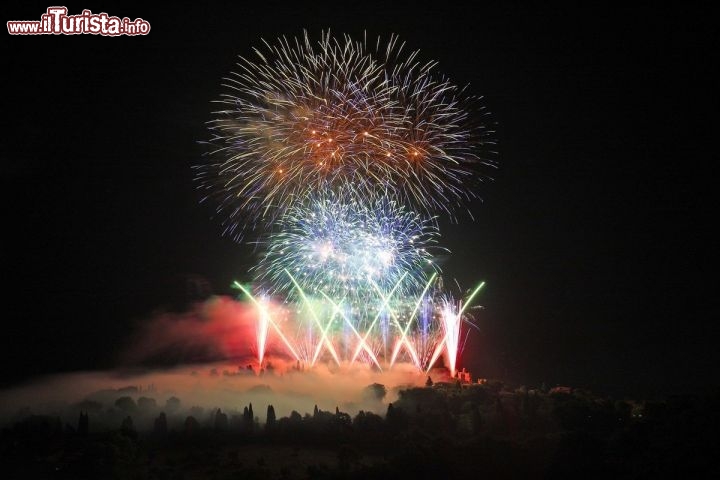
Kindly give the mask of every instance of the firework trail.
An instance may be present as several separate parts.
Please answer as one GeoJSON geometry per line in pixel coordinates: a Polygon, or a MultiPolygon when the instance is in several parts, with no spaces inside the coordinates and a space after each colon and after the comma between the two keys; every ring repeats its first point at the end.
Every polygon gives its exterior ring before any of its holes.
{"type": "MultiPolygon", "coordinates": [[[[462,324],[474,325],[466,311],[485,283],[480,284],[465,300],[456,300],[434,285],[438,277],[433,273],[417,299],[395,296],[398,284],[387,293],[378,290],[376,297],[358,309],[345,304],[345,298],[338,301],[321,291],[322,298],[309,296],[295,283],[301,300],[297,302],[285,302],[295,311],[287,315],[264,294],[254,296],[249,289],[236,282],[235,286],[258,308],[256,346],[258,365],[263,365],[268,337],[277,337],[280,351],[274,349],[273,354],[281,354],[312,368],[319,360],[328,360],[337,365],[359,362],[368,364],[381,371],[402,360],[411,363],[421,372],[428,372],[443,354],[450,374],[455,376],[457,360],[463,347],[462,324]],[[385,337],[379,326],[382,318],[390,319],[389,336],[385,337]]],[[[286,272],[294,283],[295,277],[286,272]]]]}
{"type": "Polygon", "coordinates": [[[428,371],[440,355],[445,352],[451,376],[455,376],[456,368],[456,363],[462,346],[461,337],[461,326],[464,322],[469,323],[469,319],[465,316],[465,312],[474,298],[483,287],[485,282],[481,282],[465,301],[455,301],[451,296],[443,296],[439,303],[439,316],[443,334],[442,340],[437,345],[435,350],[429,362],[428,371]]]}

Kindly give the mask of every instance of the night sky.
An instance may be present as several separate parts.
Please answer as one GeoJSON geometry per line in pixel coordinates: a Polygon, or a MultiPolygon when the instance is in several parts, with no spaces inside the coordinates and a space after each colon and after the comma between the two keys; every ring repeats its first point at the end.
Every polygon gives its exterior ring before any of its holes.
{"type": "MultiPolygon", "coordinates": [[[[372,37],[396,33],[425,58],[438,60],[440,70],[481,96],[497,122],[501,167],[472,208],[475,219],[442,225],[442,243],[454,253],[443,264],[444,275],[468,289],[483,279],[488,284],[480,299],[484,308],[461,363],[477,375],[533,385],[571,385],[613,395],[650,396],[699,391],[713,384],[720,358],[710,252],[717,242],[708,235],[716,209],[708,194],[714,179],[700,172],[717,152],[706,147],[717,108],[707,79],[714,64],[704,58],[719,47],[709,12],[601,6],[584,10],[522,5],[511,1],[469,9],[441,1],[422,8],[419,1],[374,7],[369,2],[298,2],[292,7],[267,1],[157,10],[147,5],[99,3],[66,4],[71,15],[84,9],[149,21],[153,30],[146,37],[56,36],[9,36],[2,41],[2,248],[3,296],[0,343],[0,385],[7,386],[47,373],[112,367],[139,323],[161,309],[181,309],[192,297],[187,280],[205,278],[216,294],[231,294],[231,280],[244,279],[257,254],[223,236],[210,208],[199,204],[190,166],[200,161],[213,99],[219,97],[221,78],[263,38],[301,35],[304,27],[317,39],[321,29],[372,37]]],[[[49,5],[24,3],[4,9],[4,20],[37,20],[49,5]]]]}

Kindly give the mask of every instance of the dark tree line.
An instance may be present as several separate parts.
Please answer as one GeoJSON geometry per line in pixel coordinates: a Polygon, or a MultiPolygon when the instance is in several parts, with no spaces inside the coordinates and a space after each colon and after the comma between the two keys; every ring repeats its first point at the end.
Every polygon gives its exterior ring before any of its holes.
{"type": "MultiPolygon", "coordinates": [[[[240,466],[243,451],[250,451],[257,446],[330,450],[336,452],[336,463],[311,465],[301,477],[341,478],[473,478],[481,473],[484,478],[510,478],[530,476],[596,478],[708,478],[707,473],[719,473],[714,459],[720,430],[720,395],[705,397],[673,397],[661,402],[615,401],[580,390],[547,392],[523,388],[512,391],[501,385],[434,384],[405,390],[380,414],[361,410],[354,417],[336,407],[333,412],[314,407],[312,413],[293,412],[278,419],[274,406],[268,404],[263,421],[255,416],[252,403],[234,411],[191,409],[182,411],[179,398],[173,401],[168,412],[149,399],[139,402],[120,397],[112,406],[123,414],[115,429],[99,430],[92,425],[99,409],[85,403],[73,425],[63,424],[59,417],[30,415],[1,431],[0,452],[10,478],[32,478],[27,469],[96,473],[95,478],[140,474],[174,452],[183,452],[184,468],[220,468],[228,462],[248,477],[272,478],[273,457],[263,457],[251,466],[240,466]],[[158,411],[147,430],[138,427],[135,418],[144,411],[158,411]],[[227,461],[216,455],[227,448],[235,448],[227,461]],[[204,457],[191,452],[204,451],[204,457]]],[[[384,397],[384,386],[372,386],[367,393],[384,397]]]]}

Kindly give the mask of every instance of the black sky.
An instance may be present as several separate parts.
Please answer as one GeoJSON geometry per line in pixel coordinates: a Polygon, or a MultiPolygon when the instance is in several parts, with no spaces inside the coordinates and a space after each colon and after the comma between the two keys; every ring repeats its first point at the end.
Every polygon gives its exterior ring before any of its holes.
{"type": "MultiPolygon", "coordinates": [[[[707,147],[718,104],[711,100],[709,54],[719,47],[709,10],[645,7],[560,8],[507,2],[469,7],[439,1],[426,8],[416,1],[374,7],[371,2],[334,3],[296,2],[294,7],[268,1],[160,9],[144,5],[89,3],[66,5],[72,15],[83,9],[148,20],[153,28],[147,37],[53,36],[5,36],[2,45],[3,70],[2,124],[3,291],[0,384],[7,385],[50,372],[110,367],[137,322],[159,309],[173,307],[186,296],[185,279],[192,275],[207,279],[216,293],[230,293],[231,279],[242,278],[253,261],[251,250],[220,236],[220,227],[198,203],[190,166],[200,158],[212,101],[220,92],[220,78],[232,69],[237,54],[247,54],[261,39],[331,28],[336,33],[398,35],[458,83],[469,83],[472,94],[483,95],[498,125],[502,167],[474,207],[475,221],[443,226],[443,242],[453,253],[442,270],[466,288],[486,279],[479,333],[471,337],[464,362],[476,375],[505,378],[518,383],[584,386],[606,393],[646,396],[699,390],[711,385],[720,359],[709,253],[716,242],[709,235],[716,209],[708,193],[713,181],[702,170],[717,155],[707,147]]],[[[4,10],[4,20],[39,19],[48,5],[23,2],[4,10]]]]}

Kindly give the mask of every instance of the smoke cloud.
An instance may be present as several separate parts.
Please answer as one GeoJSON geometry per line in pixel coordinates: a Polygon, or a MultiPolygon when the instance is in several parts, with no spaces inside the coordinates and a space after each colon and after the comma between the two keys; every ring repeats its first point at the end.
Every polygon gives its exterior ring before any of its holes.
{"type": "MultiPolygon", "coordinates": [[[[427,378],[409,364],[398,363],[389,371],[378,371],[365,364],[318,363],[311,369],[304,369],[281,351],[280,346],[269,342],[263,371],[258,369],[254,351],[255,313],[251,307],[226,297],[216,297],[193,307],[189,312],[159,314],[142,325],[119,359],[117,368],[109,371],[89,371],[50,376],[0,392],[0,421],[7,423],[31,414],[60,416],[63,422],[74,422],[81,410],[90,411],[96,425],[117,428],[124,415],[133,414],[139,428],[150,428],[153,416],[164,410],[179,429],[187,415],[199,416],[207,422],[218,408],[233,415],[252,402],[256,418],[263,424],[267,405],[273,405],[278,416],[287,416],[294,410],[302,414],[313,411],[315,404],[322,410],[339,409],[354,416],[360,409],[384,415],[388,403],[395,400],[399,389],[423,384],[427,378]],[[386,387],[387,395],[377,395],[377,389],[367,388],[375,383],[386,387]],[[130,407],[115,402],[122,397],[131,397],[130,407]]],[[[431,373],[434,381],[447,379],[445,370],[431,373]]]]}

